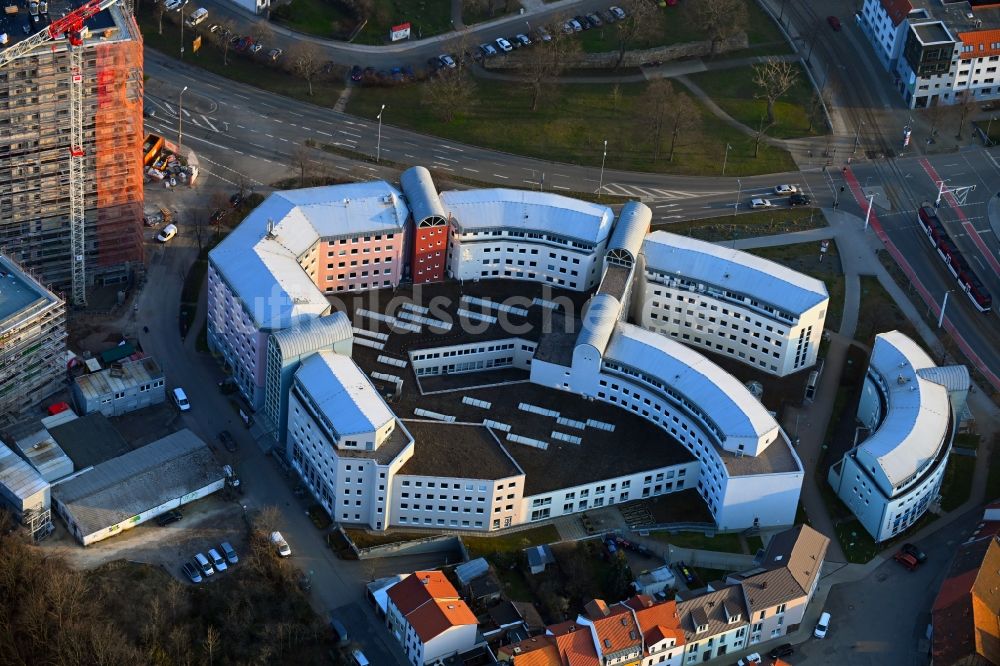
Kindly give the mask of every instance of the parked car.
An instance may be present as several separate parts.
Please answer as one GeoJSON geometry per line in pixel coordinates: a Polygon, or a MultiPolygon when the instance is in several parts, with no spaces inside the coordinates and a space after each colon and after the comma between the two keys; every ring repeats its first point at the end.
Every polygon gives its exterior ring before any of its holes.
{"type": "Polygon", "coordinates": [[[828,632],[831,619],[831,616],[829,612],[823,612],[820,617],[814,630],[814,637],[821,639],[825,638],[828,632]]]}
{"type": "Polygon", "coordinates": [[[603,25],[603,21],[600,18],[596,12],[592,12],[585,17],[590,23],[594,27],[600,27],[603,25]]]}
{"type": "Polygon", "coordinates": [[[259,52],[263,49],[263,45],[258,42],[255,42],[250,46],[249,51],[254,54],[255,54],[259,52]]]}
{"type": "Polygon", "coordinates": [[[610,554],[614,555],[618,549],[614,537],[609,537],[605,539],[605,544],[607,549],[610,554]]]}
{"type": "Polygon", "coordinates": [[[363,72],[362,68],[356,65],[351,68],[350,73],[350,77],[351,81],[358,82],[362,81],[363,72]]]}
{"type": "Polygon", "coordinates": [[[841,23],[838,17],[834,16],[828,16],[827,21],[828,23],[834,31],[841,31],[841,23]]]}
{"type": "Polygon", "coordinates": [[[175,404],[180,411],[187,411],[191,409],[190,403],[183,388],[179,387],[173,389],[172,396],[175,404]]]}
{"type": "Polygon", "coordinates": [[[331,612],[329,615],[329,625],[331,630],[334,634],[338,643],[343,644],[347,643],[349,639],[348,633],[346,628],[340,620],[331,612]]]}
{"type": "Polygon", "coordinates": [[[573,16],[573,20],[580,25],[582,30],[588,30],[592,27],[590,23],[585,16],[581,15],[573,16]]]}
{"type": "Polygon", "coordinates": [[[178,230],[177,226],[173,224],[167,224],[156,237],[156,240],[162,243],[165,243],[171,240],[177,234],[178,230]]]}
{"type": "Polygon", "coordinates": [[[287,557],[291,555],[291,550],[287,542],[285,541],[280,532],[274,531],[271,535],[271,540],[279,556],[283,557],[287,557]]]}
{"type": "Polygon", "coordinates": [[[798,192],[798,190],[796,186],[788,184],[784,184],[774,187],[774,194],[778,196],[784,196],[794,194],[798,192]]]}
{"type": "Polygon", "coordinates": [[[756,653],[751,653],[742,658],[737,662],[739,666],[751,666],[758,665],[762,663],[762,659],[760,654],[755,652],[756,653]]]}
{"type": "Polygon", "coordinates": [[[800,193],[796,193],[789,197],[789,205],[794,207],[795,206],[808,205],[811,203],[811,199],[806,195],[800,193]]]}
{"type": "Polygon", "coordinates": [[[215,569],[220,572],[227,570],[228,566],[225,560],[216,549],[213,548],[208,551],[208,555],[215,569]]]}
{"type": "Polygon", "coordinates": [[[181,520],[183,516],[180,510],[175,509],[170,511],[163,513],[156,517],[156,524],[162,527],[181,520]]]}
{"type": "Polygon", "coordinates": [[[457,67],[457,63],[451,55],[445,54],[439,55],[439,59],[442,65],[450,69],[454,69],[457,67]]]}
{"type": "Polygon", "coordinates": [[[792,644],[786,643],[778,646],[771,650],[768,656],[772,659],[779,659],[791,655],[794,651],[792,644]]]}
{"type": "Polygon", "coordinates": [[[927,555],[915,545],[911,543],[904,543],[901,548],[901,551],[913,557],[918,563],[924,563],[927,559],[927,555]]]}
{"type": "Polygon", "coordinates": [[[271,50],[268,55],[271,61],[275,61],[281,56],[283,52],[281,48],[277,48],[271,50]]]}
{"type": "Polygon", "coordinates": [[[769,199],[763,198],[751,198],[751,208],[757,209],[758,208],[767,208],[774,207],[774,205],[769,199]]]}
{"type": "Polygon", "coordinates": [[[236,552],[232,546],[227,542],[222,542],[220,546],[222,552],[226,559],[230,565],[235,565],[239,560],[238,556],[236,552]]]}
{"type": "Polygon", "coordinates": [[[198,552],[194,558],[194,562],[200,570],[204,576],[209,576],[214,574],[215,572],[210,562],[203,553],[198,552]]]}
{"type": "Polygon", "coordinates": [[[608,24],[613,24],[618,20],[616,16],[609,10],[604,10],[596,13],[608,24]]]}
{"type": "Polygon", "coordinates": [[[514,36],[515,41],[519,43],[523,46],[530,46],[532,42],[526,34],[520,33],[514,36]]]}
{"type": "Polygon", "coordinates": [[[506,52],[510,52],[514,49],[510,42],[506,39],[501,37],[496,39],[495,42],[501,51],[506,52]]]}
{"type": "Polygon", "coordinates": [[[223,430],[218,433],[218,438],[228,452],[234,452],[238,449],[237,444],[234,438],[229,431],[223,430]]]}
{"type": "Polygon", "coordinates": [[[551,42],[552,38],[551,34],[544,28],[537,28],[535,31],[536,39],[545,42],[551,42]]]}
{"type": "Polygon", "coordinates": [[[617,6],[611,6],[608,11],[609,11],[615,16],[617,20],[621,20],[626,18],[626,14],[624,10],[617,6]]]}
{"type": "Polygon", "coordinates": [[[185,561],[181,567],[183,572],[191,582],[196,584],[202,582],[203,578],[199,570],[189,561],[185,561]]]}
{"type": "Polygon", "coordinates": [[[211,24],[209,27],[209,32],[213,34],[217,32],[222,27],[218,24],[211,24]]]}
{"type": "Polygon", "coordinates": [[[561,29],[564,34],[572,34],[576,31],[572,22],[568,21],[563,24],[561,29]]]}
{"type": "Polygon", "coordinates": [[[918,561],[913,556],[901,551],[894,554],[893,559],[898,562],[908,570],[911,571],[915,571],[919,565],[918,561]]]}

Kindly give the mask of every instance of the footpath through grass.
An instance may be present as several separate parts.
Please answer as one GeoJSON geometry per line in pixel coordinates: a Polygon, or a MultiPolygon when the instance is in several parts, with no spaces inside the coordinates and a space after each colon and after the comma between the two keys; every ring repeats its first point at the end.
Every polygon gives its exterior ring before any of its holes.
{"type": "Polygon", "coordinates": [[[467,109],[463,109],[451,123],[443,122],[422,100],[421,87],[359,88],[353,92],[347,107],[348,113],[373,119],[385,103],[384,122],[423,133],[525,156],[595,167],[595,180],[601,163],[604,140],[608,140],[606,168],[692,175],[719,175],[727,142],[731,147],[726,174],[734,176],[781,172],[797,168],[786,150],[761,145],[759,158],[753,158],[752,139],[718,119],[699,104],[700,129],[685,133],[680,139],[673,163],[666,160],[667,137],[659,160],[654,160],[642,98],[646,83],[620,85],[621,97],[616,103],[611,94],[611,86],[604,84],[565,84],[552,87],[537,111],[532,112],[530,91],[523,84],[493,81],[477,81],[475,102],[467,109]]]}
{"type": "MultiPolygon", "coordinates": [[[[756,130],[760,125],[761,119],[766,117],[767,100],[754,98],[760,92],[754,81],[754,71],[752,66],[748,66],[704,72],[689,76],[690,80],[707,93],[726,113],[746,126],[756,130]]],[[[801,65],[794,65],[799,74],[796,82],[785,96],[775,103],[775,125],[766,133],[770,136],[783,139],[813,136],[824,133],[824,125],[814,121],[811,126],[808,109],[814,92],[801,65]]]]}

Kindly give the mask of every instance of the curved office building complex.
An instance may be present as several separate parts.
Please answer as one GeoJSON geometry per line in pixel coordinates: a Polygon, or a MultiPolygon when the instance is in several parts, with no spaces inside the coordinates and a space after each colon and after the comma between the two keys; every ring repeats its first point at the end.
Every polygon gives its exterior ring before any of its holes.
{"type": "Polygon", "coordinates": [[[892,538],[913,524],[926,510],[939,493],[959,416],[963,408],[970,384],[968,372],[964,366],[937,367],[920,346],[897,330],[877,335],[871,357],[858,410],[859,443],[831,468],[828,479],[840,498],[850,507],[868,532],[879,542],[892,538]]]}

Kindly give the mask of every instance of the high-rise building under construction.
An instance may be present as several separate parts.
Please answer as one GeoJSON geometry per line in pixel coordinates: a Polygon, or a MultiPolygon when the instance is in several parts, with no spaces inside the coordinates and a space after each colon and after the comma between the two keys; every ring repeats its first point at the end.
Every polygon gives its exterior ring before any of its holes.
{"type": "MultiPolygon", "coordinates": [[[[54,287],[69,292],[75,260],[85,266],[83,274],[87,286],[124,282],[142,263],[143,176],[142,171],[143,120],[142,115],[143,79],[142,39],[133,17],[122,4],[114,4],[87,18],[72,39],[62,33],[0,65],[0,249],[54,287]],[[82,257],[71,252],[72,187],[71,153],[75,112],[80,115],[82,160],[83,200],[82,257]],[[76,86],[83,104],[73,113],[71,86],[76,86]],[[69,49],[78,49],[80,68],[76,72],[69,49]]],[[[0,0],[5,9],[0,22],[0,58],[5,49],[15,49],[80,5],[40,0],[0,0]]]]}

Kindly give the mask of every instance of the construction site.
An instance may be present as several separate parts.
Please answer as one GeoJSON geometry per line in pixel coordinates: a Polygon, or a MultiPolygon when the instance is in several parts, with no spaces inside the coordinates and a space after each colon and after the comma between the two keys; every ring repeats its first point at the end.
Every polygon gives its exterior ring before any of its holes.
{"type": "Polygon", "coordinates": [[[91,0],[83,4],[29,0],[3,0],[4,11],[0,19],[0,249],[78,307],[87,304],[88,292],[99,286],[128,284],[142,272],[143,162],[143,56],[141,35],[128,8],[117,0],[91,0]]]}

